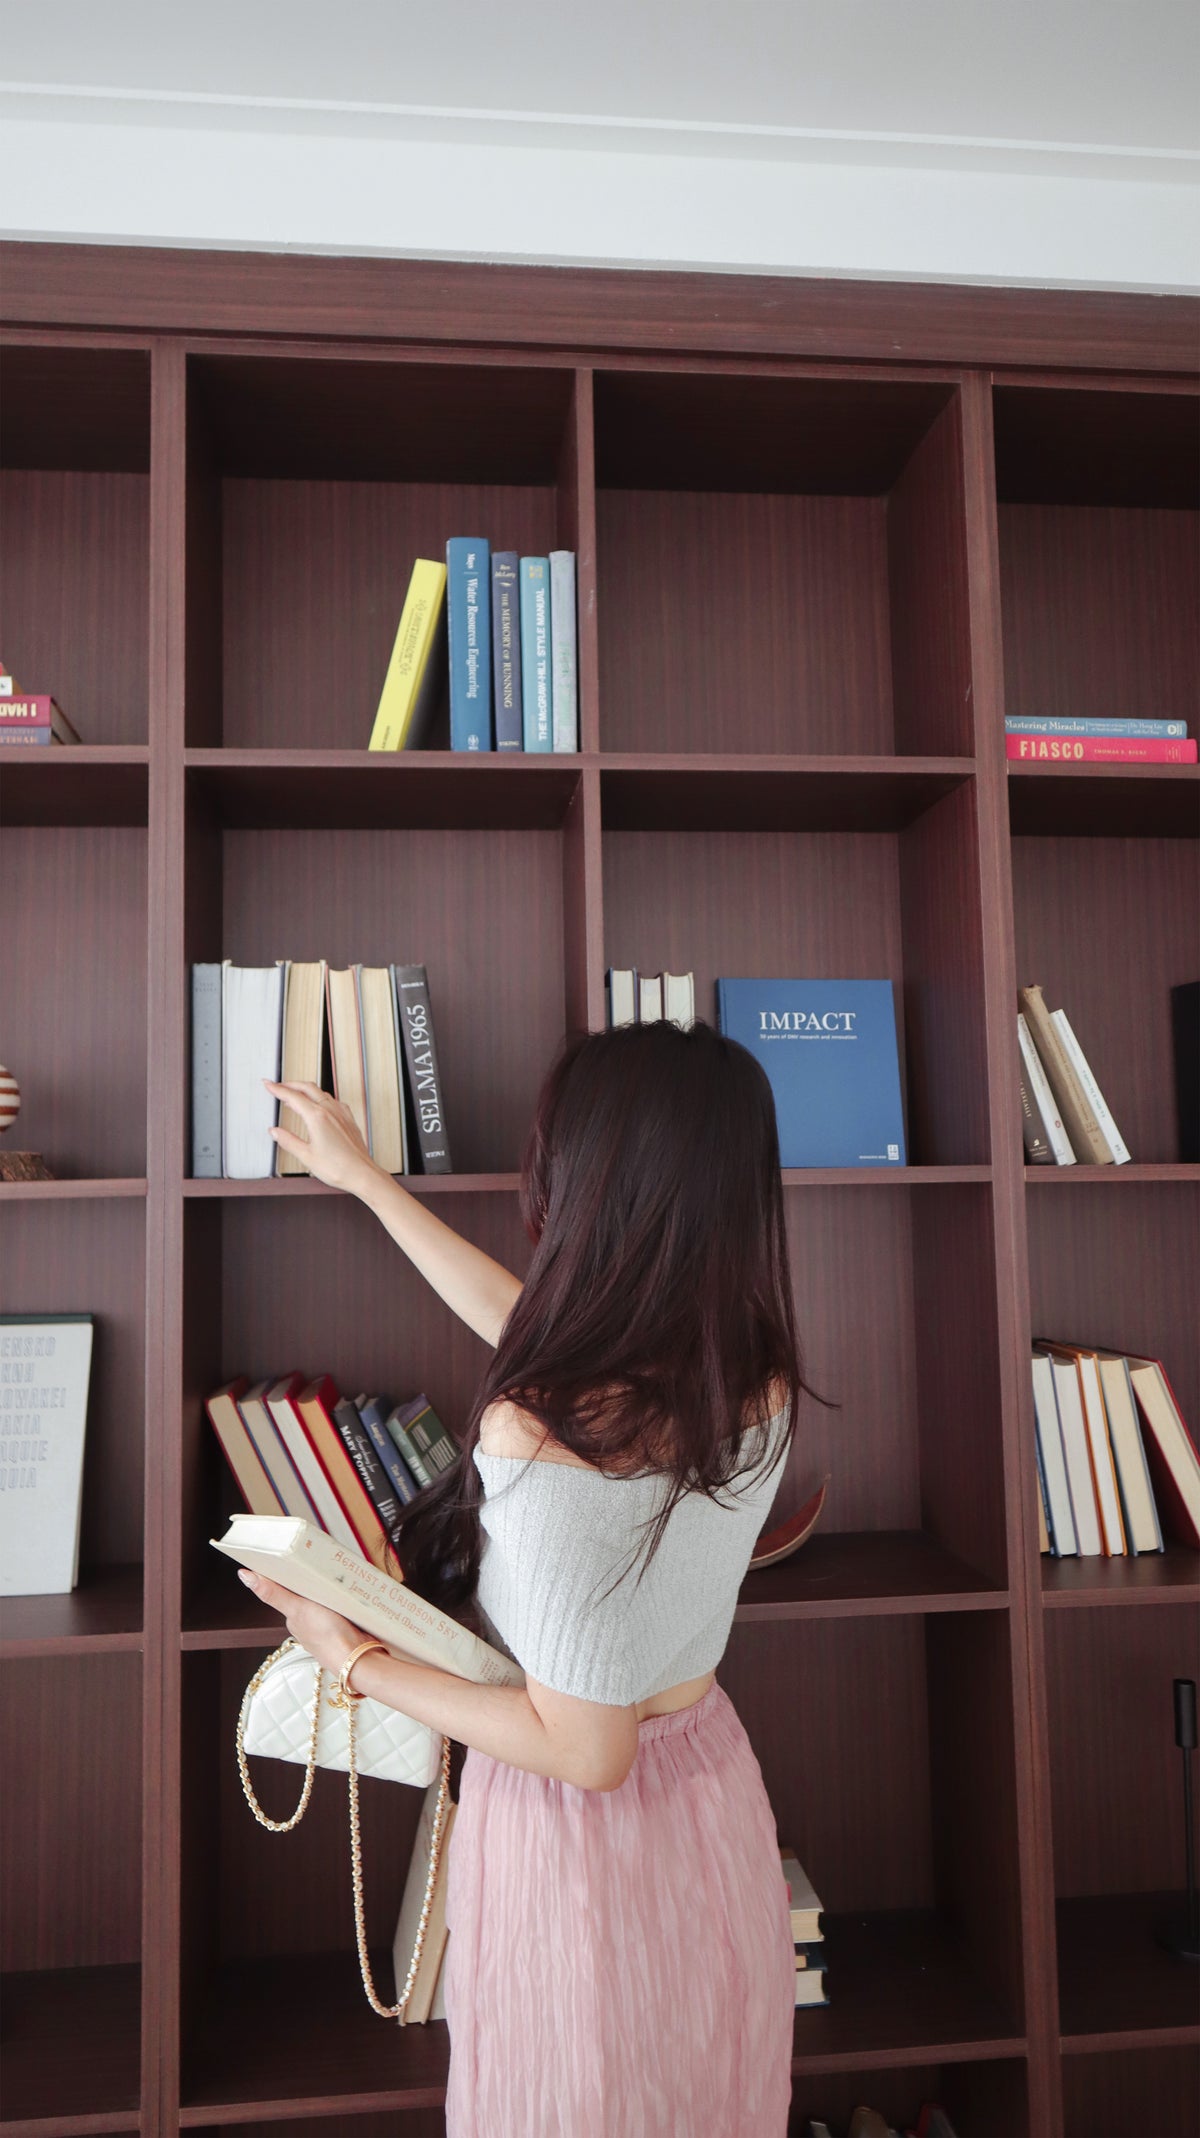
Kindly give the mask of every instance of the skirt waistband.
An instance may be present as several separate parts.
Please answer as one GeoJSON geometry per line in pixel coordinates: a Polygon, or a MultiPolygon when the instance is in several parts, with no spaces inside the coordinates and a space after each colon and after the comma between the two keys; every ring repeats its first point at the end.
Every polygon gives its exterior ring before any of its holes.
{"type": "Polygon", "coordinates": [[[727,1697],[716,1679],[700,1698],[684,1707],[665,1714],[643,1717],[638,1724],[638,1738],[639,1746],[647,1739],[678,1733],[702,1721],[727,1697]]]}

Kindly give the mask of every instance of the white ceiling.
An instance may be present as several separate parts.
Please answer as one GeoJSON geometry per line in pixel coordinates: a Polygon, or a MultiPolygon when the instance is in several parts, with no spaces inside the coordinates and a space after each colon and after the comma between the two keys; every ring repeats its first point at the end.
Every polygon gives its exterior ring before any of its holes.
{"type": "Polygon", "coordinates": [[[203,7],[141,0],[1,0],[0,109],[8,115],[135,118],[171,123],[565,144],[865,162],[972,162],[1019,169],[1107,167],[1114,176],[1191,177],[1200,147],[1200,7],[1192,0],[811,0],[454,0],[207,0],[203,7]]]}

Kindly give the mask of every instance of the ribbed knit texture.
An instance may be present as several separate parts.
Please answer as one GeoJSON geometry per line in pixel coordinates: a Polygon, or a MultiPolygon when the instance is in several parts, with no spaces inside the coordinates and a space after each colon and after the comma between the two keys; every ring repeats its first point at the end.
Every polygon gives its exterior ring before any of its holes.
{"type": "Polygon", "coordinates": [[[739,1477],[714,1500],[700,1492],[688,1493],[676,1505],[654,1557],[638,1581],[649,1528],[666,1500],[670,1485],[661,1477],[621,1477],[563,1462],[473,1452],[486,1495],[480,1511],[484,1540],[477,1596],[487,1635],[541,1685],[589,1701],[627,1706],[714,1669],[724,1653],[743,1576],[781,1479],[787,1408],[774,1418],[770,1452],[751,1479],[739,1477]],[[604,1597],[619,1572],[625,1577],[604,1597]]]}

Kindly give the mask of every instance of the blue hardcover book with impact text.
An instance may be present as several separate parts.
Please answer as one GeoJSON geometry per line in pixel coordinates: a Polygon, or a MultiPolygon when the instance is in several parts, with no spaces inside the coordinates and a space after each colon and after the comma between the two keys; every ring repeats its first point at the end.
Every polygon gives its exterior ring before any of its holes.
{"type": "Polygon", "coordinates": [[[523,744],[526,752],[552,751],[552,649],[549,558],[524,556],[520,560],[520,606],[523,703],[523,744]]]}
{"type": "Polygon", "coordinates": [[[905,1165],[906,1159],[893,988],[888,980],[718,978],[717,984],[720,1031],[745,1046],[764,1067],[774,1092],[782,1167],[840,1167],[905,1165]]]}
{"type": "Polygon", "coordinates": [[[452,750],[476,752],[492,750],[491,571],[490,546],[485,538],[457,537],[446,541],[446,589],[449,641],[450,735],[452,750]]]}
{"type": "Polygon", "coordinates": [[[522,750],[523,746],[523,717],[519,591],[519,560],[517,552],[494,552],[492,558],[493,690],[495,745],[498,751],[522,750]]]}

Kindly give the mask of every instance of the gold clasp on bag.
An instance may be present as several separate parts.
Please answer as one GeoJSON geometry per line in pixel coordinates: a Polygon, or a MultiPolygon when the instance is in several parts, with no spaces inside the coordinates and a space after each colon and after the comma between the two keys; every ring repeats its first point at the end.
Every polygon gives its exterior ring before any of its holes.
{"type": "MultiPolygon", "coordinates": [[[[349,1745],[348,1783],[354,1912],[358,1955],[365,1993],[373,2010],[382,2018],[400,2019],[408,2005],[422,1955],[444,1839],[450,1775],[450,1739],[443,1736],[439,1788],[436,1800],[425,1893],[406,1981],[397,2003],[389,2008],[378,1999],[366,1944],[356,1750],[356,1709],[363,1696],[344,1683],[354,1662],[366,1647],[384,1644],[367,1642],[354,1651],[343,1667],[340,1686],[330,1693],[331,1704],[346,1709],[349,1745]]],[[[271,1666],[291,1651],[300,1651],[300,1644],[290,1637],[263,1661],[247,1686],[238,1716],[236,1744],[239,1773],[246,1800],[256,1820],[270,1832],[287,1833],[299,1825],[310,1800],[316,1767],[323,1668],[317,1664],[312,1725],[303,1786],[296,1810],[288,1820],[272,1820],[263,1810],[251,1785],[245,1749],[245,1728],[251,1702],[271,1666]]]]}

